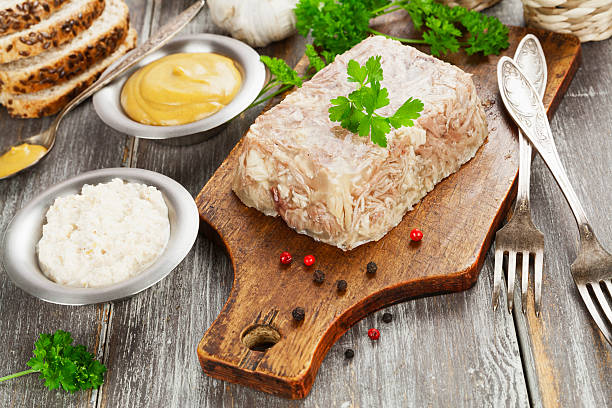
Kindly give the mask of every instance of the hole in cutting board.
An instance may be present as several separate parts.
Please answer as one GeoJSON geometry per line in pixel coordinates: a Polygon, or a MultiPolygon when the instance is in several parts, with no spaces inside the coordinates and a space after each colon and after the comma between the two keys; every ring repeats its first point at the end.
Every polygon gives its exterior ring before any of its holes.
{"type": "Polygon", "coordinates": [[[251,325],[242,333],[241,340],[245,346],[254,351],[265,351],[275,345],[280,340],[281,336],[279,331],[270,325],[251,325]]]}

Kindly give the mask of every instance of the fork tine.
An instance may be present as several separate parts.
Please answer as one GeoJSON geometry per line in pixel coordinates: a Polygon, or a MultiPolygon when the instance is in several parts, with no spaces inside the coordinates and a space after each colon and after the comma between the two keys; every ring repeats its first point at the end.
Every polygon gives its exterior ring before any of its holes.
{"type": "Polygon", "coordinates": [[[496,248],[495,252],[494,275],[494,280],[493,297],[492,301],[494,310],[497,308],[499,301],[499,296],[501,291],[502,279],[503,252],[502,250],[496,248]]]}
{"type": "Polygon", "coordinates": [[[612,299],[612,281],[610,280],[606,280],[602,281],[604,282],[610,296],[612,299]]]}
{"type": "Polygon", "coordinates": [[[577,284],[577,287],[582,298],[591,316],[595,321],[601,332],[607,340],[608,342],[612,344],[612,334],[605,324],[595,306],[593,303],[587,288],[585,284],[577,284]]]}
{"type": "Polygon", "coordinates": [[[601,308],[607,318],[609,323],[612,324],[612,310],[608,302],[605,297],[600,285],[599,282],[592,283],[592,288],[598,301],[601,308]]]}
{"type": "Polygon", "coordinates": [[[508,307],[508,311],[512,313],[513,307],[513,303],[515,286],[516,270],[516,251],[510,250],[508,256],[508,293],[507,299],[508,307]]]}
{"type": "Polygon", "coordinates": [[[535,254],[534,266],[535,278],[534,280],[535,284],[535,313],[538,318],[540,316],[542,296],[542,285],[543,263],[543,250],[538,250],[535,254]]]}
{"type": "Polygon", "coordinates": [[[527,296],[528,283],[529,271],[529,252],[523,250],[522,255],[521,282],[521,301],[522,311],[525,315],[527,296]]]}

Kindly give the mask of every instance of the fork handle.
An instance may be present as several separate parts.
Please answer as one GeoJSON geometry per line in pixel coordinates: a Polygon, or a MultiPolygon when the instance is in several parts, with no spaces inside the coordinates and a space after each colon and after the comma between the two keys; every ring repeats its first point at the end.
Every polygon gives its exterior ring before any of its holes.
{"type": "Polygon", "coordinates": [[[519,129],[519,173],[517,197],[515,207],[515,212],[526,213],[530,212],[530,175],[531,171],[532,149],[531,145],[528,139],[524,136],[523,132],[519,129]]]}
{"type": "Polygon", "coordinates": [[[558,154],[546,112],[537,91],[512,59],[503,56],[498,63],[498,81],[502,98],[507,109],[514,120],[544,160],[561,189],[573,213],[578,224],[581,240],[590,238],[593,234],[585,212],[576,193],[571,184],[558,154]]]}

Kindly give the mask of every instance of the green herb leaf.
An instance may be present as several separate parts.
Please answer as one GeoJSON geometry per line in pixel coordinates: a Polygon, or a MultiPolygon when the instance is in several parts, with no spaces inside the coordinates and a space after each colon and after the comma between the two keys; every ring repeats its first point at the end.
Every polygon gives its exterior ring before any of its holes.
{"type": "Polygon", "coordinates": [[[437,55],[456,52],[463,47],[468,54],[482,53],[484,55],[497,54],[509,46],[508,37],[509,29],[496,18],[487,16],[475,11],[471,11],[459,6],[452,7],[430,0],[299,0],[295,10],[298,32],[304,36],[311,35],[315,45],[322,48],[322,54],[328,63],[332,62],[335,56],[351,48],[372,33],[381,34],[369,27],[372,18],[402,8],[407,11],[416,29],[422,31],[422,39],[398,39],[406,43],[425,43],[430,45],[432,54],[437,55]],[[465,37],[466,41],[460,41],[465,37]]]}
{"type": "Polygon", "coordinates": [[[0,378],[0,382],[23,375],[39,372],[41,378],[45,380],[45,386],[50,389],[56,389],[60,387],[69,392],[97,388],[103,383],[103,375],[106,370],[105,366],[95,359],[93,355],[86,350],[85,346],[81,345],[72,346],[73,340],[70,333],[59,330],[52,334],[41,334],[35,344],[34,355],[26,364],[32,369],[0,378]]]}
{"type": "Polygon", "coordinates": [[[329,109],[329,117],[331,121],[338,122],[344,128],[363,137],[370,136],[371,142],[385,148],[387,144],[386,135],[391,131],[391,127],[396,128],[403,126],[413,126],[413,120],[418,118],[423,108],[422,102],[417,99],[409,98],[395,113],[392,117],[386,118],[375,113],[376,110],[390,104],[388,89],[381,87],[380,83],[383,79],[383,73],[380,56],[374,56],[369,58],[362,67],[356,60],[349,60],[347,67],[348,81],[356,83],[360,86],[347,96],[340,96],[330,101],[332,105],[329,109]]]}
{"type": "Polygon", "coordinates": [[[283,60],[275,57],[261,56],[260,58],[263,63],[267,66],[271,73],[280,83],[290,85],[301,87],[303,82],[302,80],[295,70],[288,66],[288,64],[283,60]]]}
{"type": "Polygon", "coordinates": [[[309,62],[309,68],[312,68],[316,72],[317,72],[324,68],[326,64],[325,62],[319,55],[315,49],[310,43],[306,47],[305,54],[308,58],[309,62]]]}
{"type": "Polygon", "coordinates": [[[419,118],[422,111],[424,107],[423,103],[417,99],[409,98],[395,113],[392,117],[389,118],[391,126],[397,129],[402,126],[410,127],[414,125],[413,120],[419,118]]]}

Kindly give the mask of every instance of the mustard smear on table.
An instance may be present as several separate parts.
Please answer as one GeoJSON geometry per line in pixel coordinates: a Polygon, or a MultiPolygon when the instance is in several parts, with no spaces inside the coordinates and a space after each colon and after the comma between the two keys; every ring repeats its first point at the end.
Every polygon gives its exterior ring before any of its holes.
{"type": "Polygon", "coordinates": [[[11,147],[11,149],[0,157],[0,178],[8,176],[21,170],[40,159],[45,153],[48,150],[43,146],[24,143],[17,146],[11,147]]]}
{"type": "Polygon", "coordinates": [[[179,125],[193,122],[212,115],[231,102],[241,87],[242,77],[233,60],[222,55],[211,53],[178,53],[163,57],[138,70],[126,81],[121,94],[122,107],[130,118],[143,124],[161,126],[179,125]]]}

